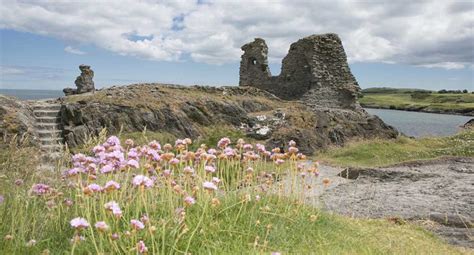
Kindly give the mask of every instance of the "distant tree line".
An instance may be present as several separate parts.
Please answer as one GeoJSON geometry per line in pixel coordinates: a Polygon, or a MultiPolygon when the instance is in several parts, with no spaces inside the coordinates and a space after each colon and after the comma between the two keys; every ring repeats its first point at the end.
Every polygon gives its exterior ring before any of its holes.
{"type": "MultiPolygon", "coordinates": [[[[468,93],[468,90],[467,89],[461,90],[451,90],[441,89],[443,90],[439,90],[438,93],[443,94],[453,94],[468,93]]],[[[472,92],[473,94],[474,92],[474,91],[472,92]]]]}

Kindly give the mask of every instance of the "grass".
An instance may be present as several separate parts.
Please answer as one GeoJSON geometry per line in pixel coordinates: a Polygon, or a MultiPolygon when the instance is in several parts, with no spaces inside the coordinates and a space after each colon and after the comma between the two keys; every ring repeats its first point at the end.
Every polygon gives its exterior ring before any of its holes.
{"type": "MultiPolygon", "coordinates": [[[[298,195],[282,196],[270,191],[279,186],[272,179],[258,174],[280,168],[287,169],[289,176],[297,181],[297,171],[315,172],[314,166],[297,170],[296,165],[298,159],[289,155],[273,154],[286,161],[282,166],[273,165],[272,160],[241,161],[233,157],[224,158],[220,156],[213,162],[219,171],[211,175],[222,179],[218,192],[207,192],[200,184],[212,176],[203,172],[204,165],[210,162],[183,160],[174,168],[165,162],[155,162],[151,159],[141,158],[139,168],[126,167],[113,174],[88,173],[72,174],[64,179],[57,173],[37,173],[34,169],[35,162],[34,150],[11,144],[2,154],[0,165],[0,189],[6,200],[0,204],[0,250],[2,254],[85,254],[89,253],[110,254],[135,254],[139,252],[137,243],[143,240],[150,254],[181,254],[189,252],[195,254],[268,254],[275,252],[298,254],[322,253],[327,254],[462,254],[461,250],[446,244],[431,234],[414,225],[406,224],[399,225],[387,220],[359,220],[327,214],[297,199],[298,195]],[[121,189],[107,192],[86,193],[85,186],[92,183],[102,185],[110,179],[121,183],[121,189]],[[138,174],[155,178],[155,185],[150,188],[132,185],[132,178],[138,174]],[[123,215],[117,219],[104,209],[104,203],[111,200],[118,201],[123,215]],[[52,191],[38,196],[32,193],[31,186],[39,181],[52,186],[52,191]],[[75,217],[83,217],[92,225],[85,229],[73,229],[69,221],[75,217]],[[143,230],[132,230],[130,219],[140,219],[144,214],[149,218],[143,230]],[[100,232],[94,228],[94,223],[102,220],[108,223],[110,230],[100,232]],[[193,177],[182,174],[185,165],[192,165],[197,173],[193,177]],[[196,200],[195,204],[185,206],[183,198],[192,195],[196,200]],[[164,169],[169,167],[175,173],[169,177],[164,176],[164,169]],[[241,172],[251,165],[256,173],[241,172]],[[229,184],[247,183],[246,188],[235,188],[242,186],[229,184]],[[120,237],[114,241],[111,233],[117,233],[120,237]],[[72,205],[63,202],[67,199],[73,201],[72,205]],[[176,209],[182,210],[185,214],[177,213],[176,209]]],[[[93,167],[79,156],[74,162],[76,167],[93,167]]],[[[190,155],[186,150],[186,146],[181,145],[172,149],[175,154],[190,155]]],[[[100,136],[95,142],[102,142],[100,136]]],[[[144,138],[137,134],[137,139],[144,138]]]]}
{"type": "Polygon", "coordinates": [[[363,93],[363,97],[359,99],[362,106],[366,107],[405,110],[416,110],[434,112],[450,112],[463,113],[467,114],[474,111],[474,94],[469,93],[453,94],[442,94],[434,92],[430,93],[423,93],[407,90],[388,89],[380,91],[378,90],[375,91],[367,90],[363,93]]]}
{"type": "Polygon", "coordinates": [[[394,140],[385,140],[379,139],[364,141],[358,141],[350,143],[343,148],[335,147],[328,149],[317,156],[319,160],[335,165],[345,166],[366,167],[372,167],[385,166],[408,161],[417,160],[435,159],[444,156],[451,156],[474,157],[474,131],[470,130],[448,137],[436,137],[416,139],[412,139],[405,137],[400,137],[394,140]]]}

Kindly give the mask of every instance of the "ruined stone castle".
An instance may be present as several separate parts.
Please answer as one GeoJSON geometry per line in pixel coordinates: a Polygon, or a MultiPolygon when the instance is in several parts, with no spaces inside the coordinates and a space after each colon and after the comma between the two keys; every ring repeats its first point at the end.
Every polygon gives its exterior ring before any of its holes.
{"type": "Polygon", "coordinates": [[[319,107],[340,108],[358,108],[357,98],[360,88],[347,63],[347,58],[340,39],[337,34],[323,34],[321,35],[312,35],[301,39],[291,45],[288,54],[283,60],[280,76],[272,76],[268,66],[267,56],[268,52],[268,47],[263,39],[257,38],[252,42],[241,46],[244,53],[241,58],[240,69],[240,86],[253,86],[268,91],[282,99],[291,100],[301,100],[307,104],[319,107]]]}

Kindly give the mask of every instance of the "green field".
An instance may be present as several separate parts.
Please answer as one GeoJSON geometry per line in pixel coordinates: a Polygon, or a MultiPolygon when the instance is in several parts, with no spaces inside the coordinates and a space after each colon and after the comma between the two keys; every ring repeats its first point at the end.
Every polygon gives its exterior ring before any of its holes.
{"type": "Polygon", "coordinates": [[[474,115],[474,94],[470,93],[441,93],[428,91],[424,90],[404,89],[378,88],[370,88],[362,91],[362,96],[359,101],[363,107],[374,108],[392,109],[418,111],[444,113],[452,113],[470,115],[474,115]]]}
{"type": "Polygon", "coordinates": [[[343,147],[333,147],[317,155],[316,159],[335,165],[341,166],[364,167],[376,167],[416,160],[422,160],[433,159],[446,156],[474,157],[474,131],[465,131],[456,135],[448,137],[439,137],[416,139],[402,137],[392,140],[387,140],[379,139],[353,142],[343,147]]]}

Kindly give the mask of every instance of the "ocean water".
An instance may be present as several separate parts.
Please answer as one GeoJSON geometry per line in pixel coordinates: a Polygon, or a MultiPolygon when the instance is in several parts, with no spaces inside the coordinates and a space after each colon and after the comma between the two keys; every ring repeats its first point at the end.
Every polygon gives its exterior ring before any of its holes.
{"type": "Polygon", "coordinates": [[[0,89],[0,94],[9,96],[13,96],[18,98],[22,100],[28,100],[45,99],[49,99],[56,98],[64,96],[64,93],[60,90],[29,90],[9,89],[0,89]]]}
{"type": "Polygon", "coordinates": [[[457,133],[461,128],[459,127],[463,125],[473,117],[467,116],[428,113],[381,109],[365,109],[371,114],[379,116],[384,122],[394,127],[406,135],[416,137],[439,136],[448,136],[457,133]]]}

